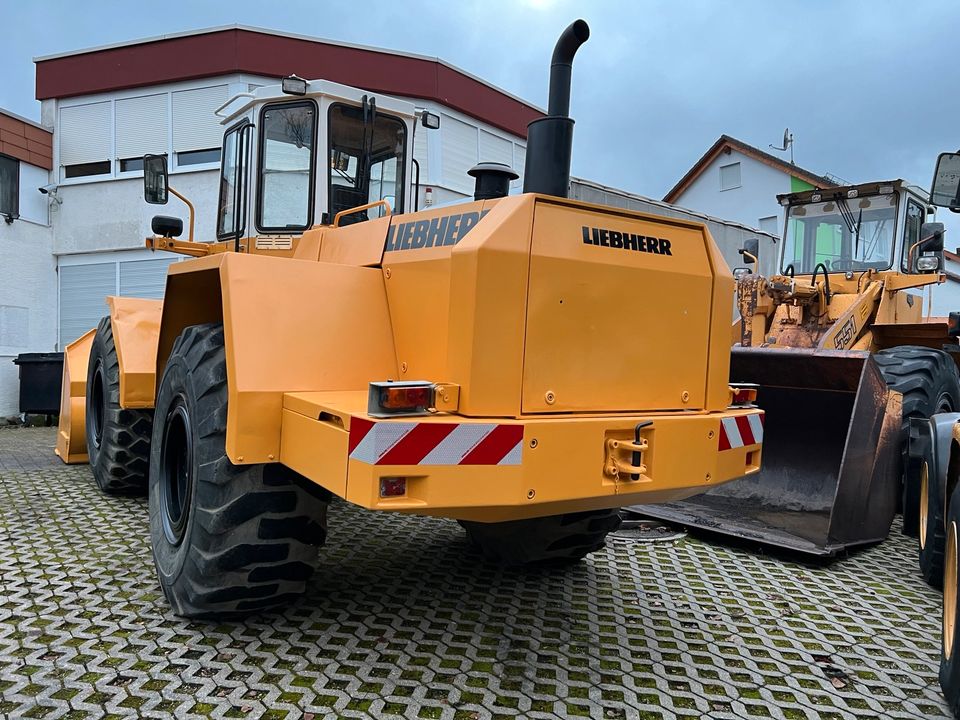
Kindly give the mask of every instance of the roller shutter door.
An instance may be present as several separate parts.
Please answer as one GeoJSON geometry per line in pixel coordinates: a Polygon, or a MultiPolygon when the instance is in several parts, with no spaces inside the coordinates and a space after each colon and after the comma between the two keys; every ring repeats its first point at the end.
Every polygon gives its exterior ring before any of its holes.
{"type": "Polygon", "coordinates": [[[228,85],[220,85],[212,87],[172,92],[173,128],[173,150],[177,152],[194,151],[221,147],[222,137],[224,129],[220,124],[220,118],[214,115],[214,110],[228,99],[228,85]]]}
{"type": "Polygon", "coordinates": [[[466,172],[477,163],[478,153],[478,128],[446,115],[442,119],[440,131],[442,146],[442,185],[465,194],[473,193],[474,181],[466,172]]]}
{"type": "Polygon", "coordinates": [[[110,102],[99,102],[90,104],[65,107],[60,110],[59,142],[60,146],[60,164],[64,166],[109,161],[111,158],[112,114],[110,102]]]}
{"type": "Polygon", "coordinates": [[[167,270],[169,264],[176,261],[175,257],[124,262],[120,262],[120,296],[159,299],[164,295],[167,270]]]}
{"type": "Polygon", "coordinates": [[[59,265],[59,289],[60,323],[59,333],[60,349],[97,325],[102,317],[108,313],[106,297],[112,295],[157,299],[163,298],[168,265],[181,259],[177,256],[158,252],[159,257],[125,260],[112,258],[106,261],[75,264],[59,265]]]}
{"type": "Polygon", "coordinates": [[[116,293],[116,262],[63,266],[59,267],[60,294],[60,349],[97,325],[102,317],[107,314],[108,310],[105,300],[106,296],[116,293]]]}

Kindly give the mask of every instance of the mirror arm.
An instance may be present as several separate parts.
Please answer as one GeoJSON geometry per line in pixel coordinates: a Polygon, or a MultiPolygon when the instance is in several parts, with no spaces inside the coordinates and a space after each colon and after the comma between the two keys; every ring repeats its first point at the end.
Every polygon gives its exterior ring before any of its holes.
{"type": "Polygon", "coordinates": [[[911,245],[908,250],[907,265],[907,269],[908,273],[912,273],[913,269],[912,264],[914,251],[920,247],[926,240],[922,238],[916,242],[911,245]]]}
{"type": "Polygon", "coordinates": [[[182,201],[188,206],[189,214],[189,224],[188,237],[187,241],[192,243],[194,240],[194,231],[195,209],[193,204],[183,195],[178,192],[172,187],[168,185],[167,190],[182,201]]]}

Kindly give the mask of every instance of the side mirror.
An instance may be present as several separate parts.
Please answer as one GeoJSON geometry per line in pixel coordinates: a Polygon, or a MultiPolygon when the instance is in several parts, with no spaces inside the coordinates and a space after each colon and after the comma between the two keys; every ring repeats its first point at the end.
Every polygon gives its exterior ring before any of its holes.
{"type": "Polygon", "coordinates": [[[147,203],[162,205],[168,203],[168,179],[167,160],[165,155],[148,155],[144,156],[143,162],[144,172],[144,198],[147,203]]]}
{"type": "Polygon", "coordinates": [[[930,195],[932,205],[948,208],[955,211],[960,211],[960,153],[941,153],[938,157],[930,195]]]}
{"type": "Polygon", "coordinates": [[[933,253],[942,252],[944,248],[944,224],[939,222],[927,222],[922,224],[921,229],[921,240],[920,251],[924,253],[930,252],[933,253]]]}
{"type": "Polygon", "coordinates": [[[922,224],[920,238],[916,261],[914,265],[916,273],[929,273],[941,271],[943,264],[944,232],[944,223],[934,222],[928,222],[922,224]]]}
{"type": "Polygon", "coordinates": [[[743,258],[745,263],[750,264],[757,262],[759,253],[759,241],[756,237],[745,240],[743,248],[738,251],[743,258]]]}

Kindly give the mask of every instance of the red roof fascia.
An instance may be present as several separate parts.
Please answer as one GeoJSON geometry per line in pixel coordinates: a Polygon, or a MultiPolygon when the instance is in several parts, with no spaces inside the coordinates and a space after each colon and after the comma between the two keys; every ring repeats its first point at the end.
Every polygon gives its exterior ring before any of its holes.
{"type": "Polygon", "coordinates": [[[322,42],[255,32],[241,29],[228,29],[88,52],[37,61],[36,99],[64,98],[237,73],[245,73],[279,78],[293,73],[311,79],[323,79],[362,88],[373,92],[435,101],[517,135],[525,137],[527,123],[543,115],[538,110],[438,61],[322,42]]]}

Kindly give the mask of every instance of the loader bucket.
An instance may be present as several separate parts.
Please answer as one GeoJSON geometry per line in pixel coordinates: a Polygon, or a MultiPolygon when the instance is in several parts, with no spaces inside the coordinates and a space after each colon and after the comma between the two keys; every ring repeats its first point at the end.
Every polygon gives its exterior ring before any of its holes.
{"type": "Polygon", "coordinates": [[[880,372],[870,353],[778,348],[734,348],[731,360],[731,381],[759,384],[758,403],[766,412],[761,472],[680,502],[658,505],[635,506],[629,509],[662,520],[817,555],[832,555],[846,547],[879,541],[886,538],[895,512],[899,481],[897,475],[902,398],[899,393],[888,391],[880,372]]]}
{"type": "Polygon", "coordinates": [[[55,452],[65,464],[76,464],[88,462],[85,428],[85,403],[88,359],[96,330],[92,329],[70,344],[66,345],[63,369],[62,390],[57,441],[55,452]]]}

